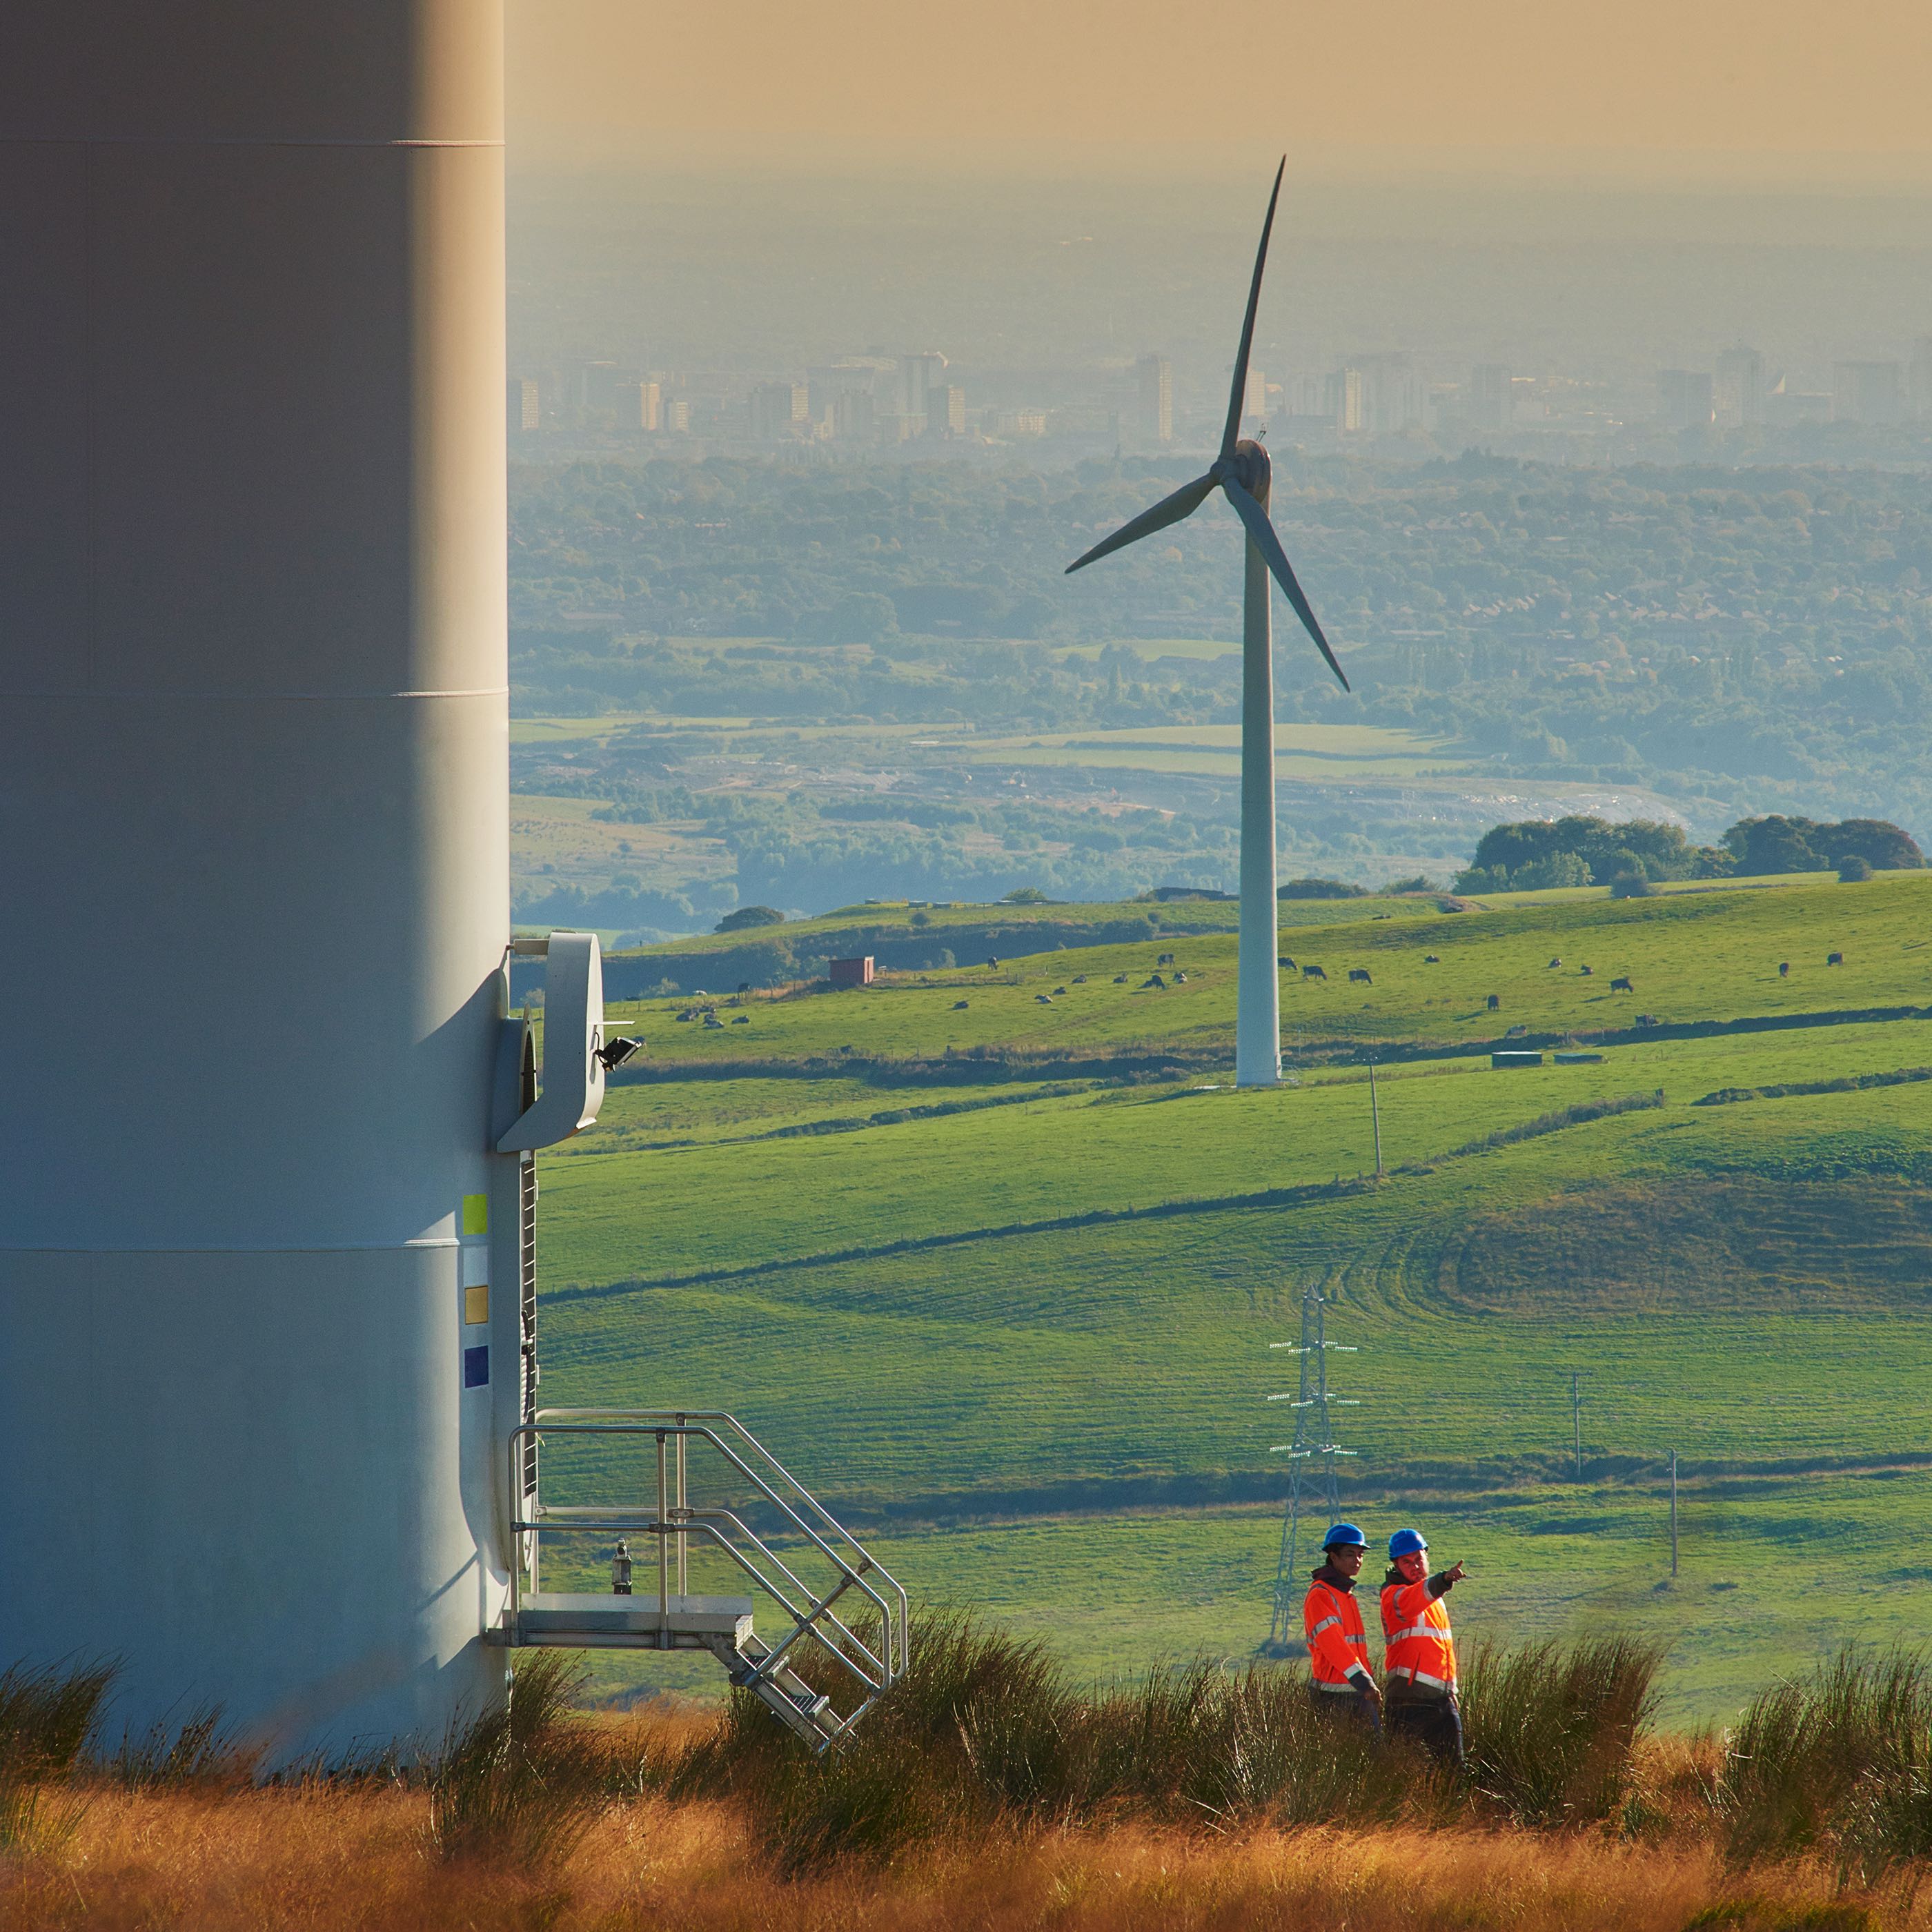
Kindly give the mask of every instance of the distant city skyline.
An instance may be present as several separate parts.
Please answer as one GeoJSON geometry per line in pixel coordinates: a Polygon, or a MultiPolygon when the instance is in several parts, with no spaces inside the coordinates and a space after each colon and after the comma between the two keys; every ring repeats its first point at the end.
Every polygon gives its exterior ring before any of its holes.
{"type": "MultiPolygon", "coordinates": [[[[802,370],[629,368],[604,358],[512,371],[507,386],[506,418],[514,447],[534,452],[543,436],[662,435],[729,446],[872,448],[1037,445],[1068,456],[1114,450],[1154,455],[1212,440],[1223,403],[1220,382],[1178,386],[1172,359],[1160,352],[1046,372],[970,368],[929,347],[894,355],[877,346],[802,370]]],[[[1805,388],[1746,340],[1719,345],[1694,366],[1666,368],[1622,383],[1588,381],[1560,367],[1525,372],[1492,361],[1456,370],[1403,350],[1346,355],[1324,373],[1292,372],[1280,382],[1252,367],[1245,391],[1244,423],[1280,442],[1367,448],[1379,440],[1410,439],[1418,454],[1516,440],[1532,450],[1539,438],[1611,443],[1657,432],[1708,432],[1717,440],[1684,446],[1689,456],[1745,453],[1759,434],[1822,423],[1911,432],[1919,460],[1932,452],[1932,334],[1896,357],[1833,359],[1828,388],[1805,388]]]]}

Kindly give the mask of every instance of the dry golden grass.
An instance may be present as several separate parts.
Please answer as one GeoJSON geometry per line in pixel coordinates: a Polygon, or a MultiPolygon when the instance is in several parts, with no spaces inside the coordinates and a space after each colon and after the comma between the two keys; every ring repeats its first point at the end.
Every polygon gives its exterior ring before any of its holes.
{"type": "Polygon", "coordinates": [[[1034,1652],[956,1620],[930,1623],[922,1660],[839,1757],[814,1762],[742,1699],[722,1715],[684,1709],[595,1717],[568,1708],[568,1667],[527,1664],[505,1711],[485,1714],[428,1768],[261,1785],[245,1761],[170,1756],[161,1769],[81,1756],[78,1712],[54,1679],[12,1680],[16,1721],[0,1873],[0,1932],[77,1928],[138,1932],[1866,1932],[1932,1925],[1932,1820],[1923,1770],[1932,1760],[1932,1666],[1907,1658],[1834,1660],[1801,1684],[1773,1687],[1731,1739],[1638,1734],[1647,1657],[1585,1642],[1563,1658],[1522,1652],[1471,1702],[1472,1780],[1455,1787],[1356,1732],[1306,1729],[1306,1694],[1290,1681],[1172,1671],[1097,1700],[1072,1697],[1034,1652]],[[1550,1713],[1582,1711],[1582,1755],[1550,1713]]]}
{"type": "Polygon", "coordinates": [[[1904,1892],[1862,1901],[1834,1893],[1826,1874],[1798,1867],[1741,1875],[1726,1870],[1707,1838],[1628,1842],[1602,1835],[1388,1828],[1210,1834],[1134,1827],[1021,1834],[910,1856],[881,1873],[841,1868],[788,1882],[758,1850],[749,1819],[732,1805],[643,1798],[609,1807],[562,1870],[536,1879],[484,1862],[439,1862],[430,1846],[427,1798],[400,1789],[95,1792],[74,1837],[58,1851],[0,1862],[0,1923],[9,1929],[184,1928],[184,1932],[1411,1932],[1440,1926],[1466,1932],[1836,1932],[1932,1922],[1904,1892]]]}

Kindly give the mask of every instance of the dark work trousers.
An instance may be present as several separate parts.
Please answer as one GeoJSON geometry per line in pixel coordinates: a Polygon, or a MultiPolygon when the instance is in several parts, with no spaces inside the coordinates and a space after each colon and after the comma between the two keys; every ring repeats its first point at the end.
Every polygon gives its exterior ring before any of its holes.
{"type": "Polygon", "coordinates": [[[1323,1719],[1333,1723],[1361,1726],[1378,1732],[1381,1727],[1374,1706],[1361,1694],[1342,1694],[1318,1690],[1310,1686],[1310,1694],[1314,1709],[1323,1719]]]}
{"type": "Polygon", "coordinates": [[[1388,1734],[1392,1738],[1409,1737],[1420,1743],[1439,1763],[1462,1768],[1465,1762],[1462,1725],[1458,1704],[1453,1698],[1398,1697],[1391,1693],[1388,1694],[1384,1714],[1388,1734]]]}

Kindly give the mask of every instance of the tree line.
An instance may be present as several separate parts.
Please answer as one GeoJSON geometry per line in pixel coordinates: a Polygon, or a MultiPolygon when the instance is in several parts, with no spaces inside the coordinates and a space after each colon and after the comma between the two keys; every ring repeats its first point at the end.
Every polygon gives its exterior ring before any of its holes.
{"type": "Polygon", "coordinates": [[[1895,824],[1866,817],[1826,822],[1772,814],[1741,819],[1727,829],[1715,845],[1694,845],[1680,826],[1638,818],[1615,824],[1592,814],[1509,823],[1492,828],[1479,842],[1471,864],[1456,879],[1459,892],[1524,891],[1596,885],[1625,892],[1665,880],[1836,871],[1843,877],[1863,878],[1876,871],[1921,868],[1924,857],[1916,841],[1895,824]]]}

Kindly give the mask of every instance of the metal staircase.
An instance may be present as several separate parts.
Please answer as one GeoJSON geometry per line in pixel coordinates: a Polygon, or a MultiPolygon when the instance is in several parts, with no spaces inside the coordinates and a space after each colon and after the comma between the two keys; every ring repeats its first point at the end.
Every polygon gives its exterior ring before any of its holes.
{"type": "Polygon", "coordinates": [[[497,1640],[508,1645],[707,1651],[793,1731],[819,1752],[838,1742],[904,1671],[908,1656],[906,1592],[735,1418],[724,1412],[542,1408],[512,1432],[508,1447],[511,1496],[520,1500],[512,1521],[512,1595],[497,1640]],[[613,1594],[539,1588],[539,1543],[559,1536],[656,1539],[656,1578],[622,1557],[614,1563],[613,1594]],[[627,1498],[608,1504],[545,1503],[540,1480],[555,1459],[533,1454],[541,1444],[564,1455],[576,1493],[590,1484],[627,1498]],[[694,1555],[701,1570],[740,1573],[754,1595],[694,1594],[689,1588],[694,1555]],[[692,1463],[701,1457],[722,1492],[708,1507],[690,1502],[692,1463]],[[770,1602],[783,1630],[768,1640],[753,1628],[759,1598],[770,1602]],[[624,1471],[626,1448],[646,1450],[645,1467],[624,1471]],[[567,1451],[592,1451],[592,1468],[580,1473],[567,1451]],[[812,1672],[832,1686],[822,1690],[800,1673],[808,1653],[812,1672]]]}

